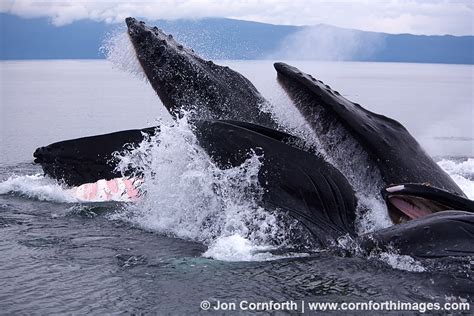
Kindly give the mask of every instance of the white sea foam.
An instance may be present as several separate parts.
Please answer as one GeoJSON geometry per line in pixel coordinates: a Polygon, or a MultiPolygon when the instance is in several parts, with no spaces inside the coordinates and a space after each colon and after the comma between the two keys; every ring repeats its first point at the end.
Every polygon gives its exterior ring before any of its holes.
{"type": "Polygon", "coordinates": [[[462,161],[455,161],[447,159],[444,159],[438,162],[438,165],[447,172],[470,199],[474,199],[474,158],[469,158],[462,161]]]}
{"type": "Polygon", "coordinates": [[[212,258],[219,260],[228,261],[265,261],[273,258],[272,254],[267,251],[272,249],[267,246],[261,246],[253,245],[251,241],[238,234],[235,234],[230,236],[220,237],[218,238],[210,244],[208,250],[202,256],[212,258]]]}
{"type": "Polygon", "coordinates": [[[224,261],[267,261],[287,258],[306,257],[310,254],[304,252],[296,253],[289,252],[279,255],[274,254],[270,251],[278,249],[274,246],[264,245],[256,245],[247,239],[236,233],[235,235],[220,237],[215,240],[210,244],[208,249],[202,256],[224,261]]]}
{"type": "Polygon", "coordinates": [[[402,255],[398,253],[396,249],[390,248],[386,251],[381,252],[377,251],[372,252],[368,255],[361,247],[357,240],[347,235],[340,237],[337,241],[337,243],[340,248],[345,250],[357,256],[368,257],[380,261],[384,262],[394,269],[415,272],[423,272],[427,269],[418,261],[412,257],[407,255],[402,255]]]}
{"type": "Polygon", "coordinates": [[[78,201],[69,191],[52,179],[43,176],[39,174],[34,175],[18,176],[12,176],[6,180],[0,183],[0,194],[11,194],[11,193],[43,201],[50,201],[64,203],[69,203],[78,201]]]}
{"type": "Polygon", "coordinates": [[[405,255],[401,255],[394,252],[383,252],[378,255],[377,258],[382,261],[386,263],[395,269],[413,272],[423,272],[427,270],[421,263],[410,256],[405,255]]]}

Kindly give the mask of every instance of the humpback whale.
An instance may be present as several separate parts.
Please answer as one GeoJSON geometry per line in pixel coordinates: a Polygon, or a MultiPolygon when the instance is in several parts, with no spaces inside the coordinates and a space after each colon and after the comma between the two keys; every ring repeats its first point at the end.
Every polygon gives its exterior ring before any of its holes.
{"type": "MultiPolygon", "coordinates": [[[[379,169],[385,188],[379,188],[386,202],[393,221],[400,224],[358,237],[354,229],[356,202],[353,188],[344,175],[320,155],[303,149],[299,138],[281,131],[279,125],[265,108],[267,102],[247,78],[227,67],[223,67],[203,59],[157,28],[152,28],[132,18],[127,18],[128,33],[138,59],[151,85],[169,112],[177,118],[185,111],[190,111],[192,125],[199,144],[221,168],[239,165],[252,153],[259,155],[262,163],[258,176],[264,191],[261,202],[262,206],[271,211],[290,215],[305,226],[320,247],[330,247],[340,236],[349,235],[366,250],[385,249],[394,246],[400,253],[423,257],[472,255],[473,214],[461,211],[473,211],[473,202],[464,198],[464,194],[422,149],[416,141],[401,124],[389,118],[368,111],[344,98],[321,82],[286,64],[276,63],[278,79],[308,121],[318,134],[327,136],[327,148],[330,153],[338,144],[338,139],[330,139],[332,129],[340,126],[364,148],[374,165],[379,169]],[[459,234],[452,236],[454,226],[459,234]]],[[[117,161],[114,153],[137,145],[147,137],[159,132],[159,127],[126,131],[59,142],[37,149],[34,154],[36,163],[41,164],[45,173],[72,186],[104,179],[112,179],[123,175],[116,170],[117,161]]],[[[129,173],[136,175],[136,170],[129,173]]]]}
{"type": "MultiPolygon", "coordinates": [[[[292,66],[282,63],[274,63],[278,76],[278,80],[308,122],[319,136],[323,139],[322,143],[329,154],[337,155],[336,151],[340,151],[342,143],[350,137],[366,152],[372,166],[376,167],[380,173],[382,182],[386,186],[407,183],[425,183],[462,197],[466,197],[462,191],[446,172],[441,169],[410,134],[402,124],[395,120],[368,110],[359,105],[348,100],[322,82],[292,66]]],[[[390,217],[396,222],[400,222],[399,212],[394,212],[393,204],[387,200],[390,217]]],[[[350,166],[354,169],[363,166],[350,166]]],[[[401,216],[402,221],[407,216],[401,216]]],[[[430,199],[426,195],[424,199],[430,199]]],[[[436,203],[432,201],[432,206],[436,203]]],[[[415,192],[410,195],[414,196],[415,192]]]]}

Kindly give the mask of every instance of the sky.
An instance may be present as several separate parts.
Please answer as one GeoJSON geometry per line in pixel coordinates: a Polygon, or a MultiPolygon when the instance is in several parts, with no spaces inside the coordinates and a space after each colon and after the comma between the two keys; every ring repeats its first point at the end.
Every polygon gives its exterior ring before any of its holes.
{"type": "Polygon", "coordinates": [[[0,0],[0,12],[9,13],[28,18],[37,17],[49,17],[54,25],[61,26],[78,20],[89,19],[110,23],[121,22],[128,16],[140,17],[152,20],[157,19],[166,19],[216,17],[223,17],[276,24],[299,25],[313,25],[323,23],[341,27],[380,32],[437,35],[451,34],[456,35],[474,35],[474,0],[280,0],[167,0],[145,1],[121,1],[61,0],[53,1],[31,0],[0,0]]]}

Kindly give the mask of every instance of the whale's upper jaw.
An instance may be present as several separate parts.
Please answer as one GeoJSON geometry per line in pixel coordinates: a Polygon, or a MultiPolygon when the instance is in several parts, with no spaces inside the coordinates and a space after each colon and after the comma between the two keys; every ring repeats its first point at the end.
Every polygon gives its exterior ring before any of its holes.
{"type": "Polygon", "coordinates": [[[191,93],[184,93],[190,89],[188,86],[184,91],[182,87],[187,80],[192,80],[188,74],[204,72],[200,69],[206,62],[186,48],[175,41],[171,35],[167,35],[161,30],[156,27],[152,27],[146,26],[144,22],[130,17],[125,19],[128,29],[128,34],[136,53],[136,56],[148,80],[164,104],[171,113],[184,109],[181,105],[185,102],[183,99],[191,96],[191,93]],[[181,71],[177,71],[178,66],[181,71]]]}
{"type": "Polygon", "coordinates": [[[127,18],[128,34],[136,53],[138,59],[149,81],[170,113],[175,114],[183,110],[187,111],[194,110],[196,119],[222,119],[239,120],[264,125],[268,127],[277,127],[270,114],[262,112],[260,106],[266,101],[249,80],[237,72],[227,67],[217,65],[198,56],[194,51],[183,46],[172,37],[156,27],[148,27],[145,23],[132,18],[127,18]]]}
{"type": "Polygon", "coordinates": [[[341,94],[319,80],[289,65],[282,63],[275,63],[274,66],[278,74],[278,81],[290,96],[295,100],[295,104],[313,127],[321,130],[321,126],[326,124],[328,130],[333,122],[337,122],[363,148],[374,165],[379,169],[382,180],[385,185],[389,185],[393,183],[424,183],[428,182],[435,186],[459,195],[464,196],[463,192],[451,178],[433,160],[403,126],[398,121],[370,111],[357,104],[346,99],[341,94]],[[324,111],[325,116],[324,121],[314,114],[318,111],[324,111]]]}
{"type": "Polygon", "coordinates": [[[144,139],[146,135],[151,136],[155,135],[158,129],[157,127],[152,127],[139,130],[128,130],[105,134],[85,137],[57,142],[43,147],[37,148],[34,153],[34,162],[40,164],[45,174],[53,178],[61,181],[70,186],[78,186],[87,183],[93,183],[99,180],[104,179],[109,180],[124,176],[121,172],[115,168],[119,160],[114,153],[129,149],[141,143],[144,139]]]}
{"type": "Polygon", "coordinates": [[[193,52],[194,51],[185,47],[174,39],[172,35],[168,35],[162,30],[156,27],[149,27],[143,21],[139,21],[131,17],[125,19],[128,29],[128,33],[137,52],[139,60],[143,60],[147,57],[155,57],[166,58],[168,53],[169,54],[173,53],[178,55],[178,52],[186,53],[187,57],[196,59],[196,62],[206,62],[206,61],[193,52]]]}
{"type": "Polygon", "coordinates": [[[386,202],[388,208],[388,212],[390,217],[394,223],[399,223],[426,216],[432,213],[449,210],[459,210],[474,213],[474,201],[462,197],[429,185],[430,184],[422,184],[408,183],[388,186],[382,190],[382,195],[386,202]]]}

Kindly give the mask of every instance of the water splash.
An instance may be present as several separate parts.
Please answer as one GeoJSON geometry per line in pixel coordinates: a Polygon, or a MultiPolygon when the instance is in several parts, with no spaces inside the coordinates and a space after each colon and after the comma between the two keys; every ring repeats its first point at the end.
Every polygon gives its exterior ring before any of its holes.
{"type": "Polygon", "coordinates": [[[276,96],[263,104],[262,110],[271,114],[273,118],[285,132],[300,138],[305,142],[305,147],[310,150],[313,150],[327,157],[327,155],[318,137],[307,121],[298,109],[293,104],[293,102],[285,92],[280,87],[276,82],[272,87],[276,96]]]}
{"type": "Polygon", "coordinates": [[[359,242],[348,235],[340,237],[337,241],[339,248],[346,251],[350,254],[359,257],[367,258],[372,259],[383,262],[387,264],[394,269],[413,272],[423,272],[427,270],[422,264],[414,258],[408,255],[403,255],[399,254],[397,250],[390,246],[386,251],[382,251],[378,248],[368,253],[362,248],[359,242]]]}
{"type": "Polygon", "coordinates": [[[115,214],[112,219],[127,220],[142,228],[182,238],[201,242],[207,245],[213,245],[214,251],[208,252],[209,256],[221,252],[217,248],[227,245],[222,238],[231,237],[243,241],[244,248],[253,247],[258,251],[264,247],[278,247],[286,244],[288,227],[276,216],[263,209],[260,205],[263,190],[258,181],[258,175],[261,165],[261,156],[254,154],[239,166],[223,170],[218,168],[200,146],[185,116],[172,125],[162,125],[158,135],[148,138],[132,151],[121,153],[119,169],[123,171],[133,168],[139,170],[142,178],[141,190],[146,193],[138,203],[129,207],[127,212],[115,214]]]}
{"type": "Polygon", "coordinates": [[[425,272],[426,269],[421,263],[410,256],[397,254],[396,252],[389,251],[391,252],[383,252],[377,255],[376,258],[386,263],[393,268],[399,270],[414,272],[425,272]]]}
{"type": "Polygon", "coordinates": [[[106,59],[112,63],[114,67],[125,72],[133,75],[141,80],[148,82],[148,80],[136,56],[136,53],[132,43],[130,40],[127,32],[117,31],[107,34],[99,50],[106,56],[106,59]]]}
{"type": "Polygon", "coordinates": [[[63,203],[67,203],[78,202],[78,199],[65,188],[53,179],[38,174],[33,175],[13,176],[0,183],[0,194],[13,194],[23,196],[28,198],[35,199],[42,201],[51,201],[63,203]]]}
{"type": "Polygon", "coordinates": [[[219,237],[210,244],[208,250],[203,255],[204,257],[211,258],[223,261],[267,261],[288,258],[308,257],[310,254],[307,252],[294,252],[288,251],[282,254],[276,254],[274,251],[278,252],[278,247],[266,245],[255,245],[249,240],[237,234],[229,236],[219,237]]]}
{"type": "Polygon", "coordinates": [[[438,165],[449,174],[456,183],[470,199],[474,199],[474,158],[468,158],[468,159],[460,161],[445,159],[438,162],[438,165]]]}
{"type": "Polygon", "coordinates": [[[215,240],[209,245],[209,249],[202,255],[206,257],[224,261],[263,261],[275,258],[269,251],[273,249],[273,247],[265,246],[257,246],[252,244],[251,241],[238,234],[235,234],[230,236],[220,237],[215,240]]]}

